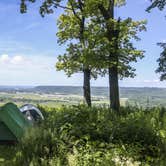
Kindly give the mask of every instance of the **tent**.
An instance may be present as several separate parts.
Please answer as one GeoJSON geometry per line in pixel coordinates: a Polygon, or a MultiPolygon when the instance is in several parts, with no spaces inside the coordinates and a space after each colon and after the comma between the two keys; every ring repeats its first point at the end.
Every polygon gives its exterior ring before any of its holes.
{"type": "Polygon", "coordinates": [[[30,127],[30,124],[20,111],[15,104],[11,103],[7,103],[7,104],[0,108],[0,143],[7,142],[16,142],[20,140],[24,133],[27,128],[30,127]]]}
{"type": "Polygon", "coordinates": [[[27,104],[23,105],[20,109],[20,110],[23,114],[26,119],[27,117],[27,120],[31,123],[37,122],[41,120],[44,120],[44,117],[40,110],[35,106],[31,104],[27,104]]]}

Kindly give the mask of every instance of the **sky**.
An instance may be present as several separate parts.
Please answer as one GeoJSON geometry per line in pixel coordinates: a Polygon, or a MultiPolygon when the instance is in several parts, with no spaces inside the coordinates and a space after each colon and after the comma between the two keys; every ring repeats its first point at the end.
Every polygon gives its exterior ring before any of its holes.
{"type": "MultiPolygon", "coordinates": [[[[69,78],[62,72],[56,71],[55,65],[57,61],[57,56],[65,52],[65,46],[58,46],[56,34],[58,30],[57,27],[57,21],[58,17],[62,11],[57,9],[54,14],[45,16],[43,19],[38,12],[39,4],[28,4],[28,12],[25,14],[20,14],[19,9],[20,0],[1,0],[0,3],[0,85],[7,85],[18,86],[22,85],[26,86],[49,85],[63,85],[82,86],[83,79],[81,73],[75,74],[69,78]]],[[[145,11],[149,4],[149,0],[141,0],[137,1],[133,0],[127,0],[126,6],[115,9],[115,16],[123,18],[131,17],[135,20],[147,20],[147,32],[140,33],[141,41],[134,44],[137,48],[145,50],[145,59],[139,60],[137,64],[133,64],[135,67],[137,76],[133,79],[127,78],[119,81],[120,87],[166,87],[166,82],[159,82],[159,76],[155,72],[158,65],[156,61],[159,57],[161,50],[156,44],[157,42],[166,41],[166,30],[165,32],[166,22],[165,11],[159,11],[158,9],[154,9],[150,14],[145,11]]],[[[91,81],[92,86],[108,86],[108,75],[104,78],[100,78],[91,81]]]]}

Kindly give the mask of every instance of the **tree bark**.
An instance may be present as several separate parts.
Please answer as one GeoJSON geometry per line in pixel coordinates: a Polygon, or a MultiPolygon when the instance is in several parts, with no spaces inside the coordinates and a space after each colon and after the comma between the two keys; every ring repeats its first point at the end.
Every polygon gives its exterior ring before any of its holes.
{"type": "Polygon", "coordinates": [[[84,77],[83,88],[84,100],[89,107],[91,107],[91,95],[90,80],[90,76],[91,74],[90,69],[87,68],[83,70],[84,77]]]}
{"type": "MultiPolygon", "coordinates": [[[[116,64],[112,66],[111,64],[109,68],[108,67],[109,77],[109,84],[110,108],[117,112],[119,112],[120,105],[119,92],[118,74],[118,55],[116,49],[118,49],[118,45],[115,41],[114,47],[115,51],[112,52],[111,51],[109,56],[110,62],[116,62],[116,64]]],[[[110,26],[108,22],[110,19],[114,19],[114,0],[110,0],[110,3],[108,9],[107,9],[101,4],[99,5],[99,9],[101,12],[106,22],[107,33],[107,37],[110,42],[112,42],[114,37],[116,38],[118,37],[117,33],[115,33],[114,25],[110,26]]]]}
{"type": "Polygon", "coordinates": [[[110,108],[117,112],[119,112],[120,107],[119,94],[119,90],[118,75],[118,71],[117,66],[115,66],[110,68],[109,69],[109,86],[110,102],[110,108]]]}
{"type": "MultiPolygon", "coordinates": [[[[91,69],[90,71],[89,66],[84,67],[86,66],[84,66],[83,71],[84,78],[82,79],[84,79],[83,84],[83,94],[85,103],[90,107],[91,107],[91,89],[90,85],[91,73],[91,69]]],[[[79,19],[80,23],[80,41],[82,44],[83,49],[87,48],[86,47],[84,34],[85,26],[85,17],[86,16],[82,15],[81,19],[79,19]]],[[[83,10],[84,6],[81,0],[78,1],[78,2],[80,10],[83,13],[84,11],[83,10]]]]}
{"type": "Polygon", "coordinates": [[[120,110],[120,105],[119,90],[118,73],[118,63],[119,59],[117,51],[119,49],[118,46],[118,40],[117,40],[119,36],[119,32],[117,30],[113,30],[112,35],[116,39],[114,43],[114,50],[111,56],[111,53],[110,56],[110,62],[114,62],[116,64],[114,65],[110,67],[109,66],[108,72],[109,70],[109,83],[110,99],[110,108],[117,112],[118,114],[120,110]]]}

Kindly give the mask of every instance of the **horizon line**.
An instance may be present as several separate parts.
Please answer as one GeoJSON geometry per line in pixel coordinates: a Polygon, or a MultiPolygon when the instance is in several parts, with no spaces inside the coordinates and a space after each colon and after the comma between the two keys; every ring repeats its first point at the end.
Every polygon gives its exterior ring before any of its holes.
{"type": "MultiPolygon", "coordinates": [[[[83,87],[80,85],[0,85],[0,87],[42,87],[40,86],[45,87],[83,87]]],[[[151,86],[119,86],[119,88],[159,88],[166,89],[166,87],[155,86],[149,87],[151,86]]],[[[99,88],[110,88],[107,86],[91,86],[91,88],[96,88],[94,87],[99,88]]]]}

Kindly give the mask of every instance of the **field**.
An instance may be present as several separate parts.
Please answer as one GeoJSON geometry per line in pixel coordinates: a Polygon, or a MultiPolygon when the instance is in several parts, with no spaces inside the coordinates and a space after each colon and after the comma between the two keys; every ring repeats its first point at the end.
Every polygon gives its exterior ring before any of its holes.
{"type": "MultiPolygon", "coordinates": [[[[75,87],[69,86],[71,87],[57,86],[41,86],[37,87],[0,87],[0,103],[1,105],[8,102],[13,102],[20,106],[21,105],[28,103],[45,106],[53,107],[57,107],[63,105],[73,105],[82,104],[83,102],[82,91],[82,87],[75,87]]],[[[120,98],[121,104],[122,106],[133,105],[131,106],[147,107],[166,106],[166,89],[158,88],[120,88],[120,98]]],[[[108,105],[109,103],[108,88],[102,87],[92,87],[92,101],[93,105],[108,105]]]]}

